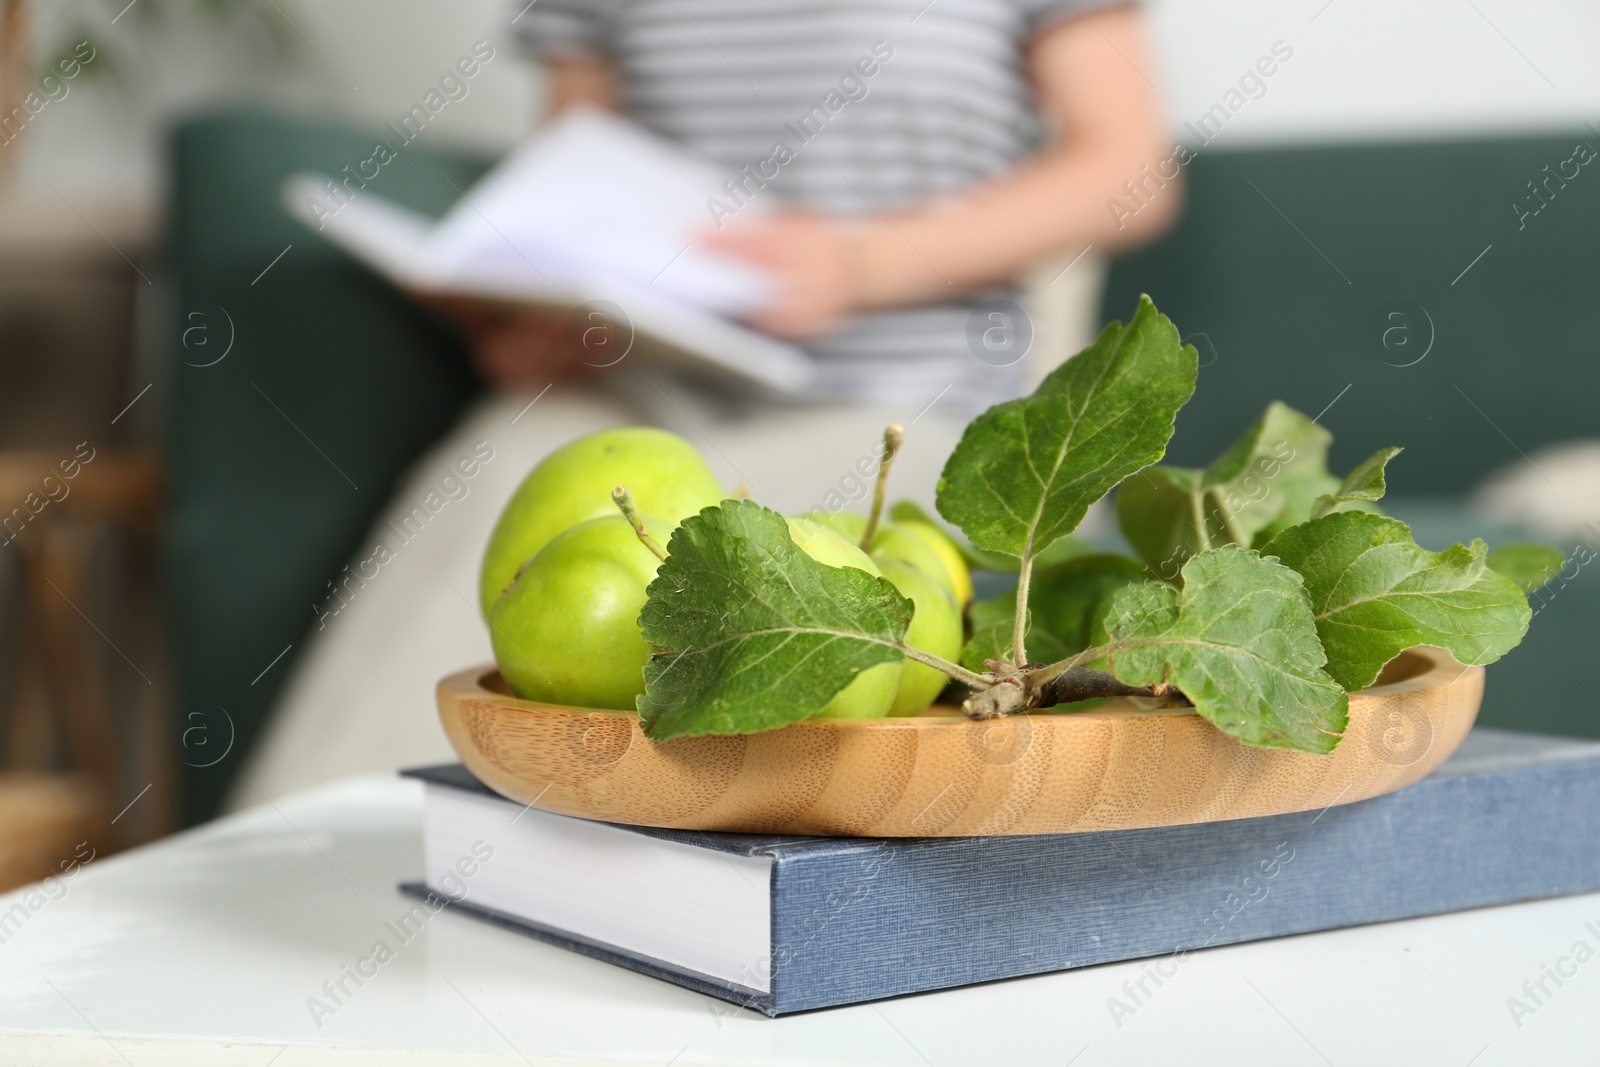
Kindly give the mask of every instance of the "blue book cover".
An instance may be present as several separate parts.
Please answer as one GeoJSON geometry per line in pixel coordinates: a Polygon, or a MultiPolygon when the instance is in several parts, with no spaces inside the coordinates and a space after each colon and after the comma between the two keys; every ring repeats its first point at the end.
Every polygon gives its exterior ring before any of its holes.
{"type": "MultiPolygon", "coordinates": [[[[1600,851],[1573,843],[1600,840],[1600,744],[1478,728],[1438,771],[1399,793],[1316,812],[1128,831],[1001,837],[882,839],[749,835],[610,826],[541,813],[541,817],[604,830],[622,861],[651,841],[751,865],[736,873],[763,893],[764,938],[743,963],[694,966],[670,947],[655,955],[554,923],[542,922],[467,895],[449,905],[566,947],[774,1015],[1127,959],[1174,957],[1207,947],[1600,889],[1600,851]]],[[[513,813],[523,806],[498,798],[457,765],[406,772],[440,792],[474,794],[513,813]]],[[[401,888],[417,896],[440,889],[419,882],[401,888]]]]}

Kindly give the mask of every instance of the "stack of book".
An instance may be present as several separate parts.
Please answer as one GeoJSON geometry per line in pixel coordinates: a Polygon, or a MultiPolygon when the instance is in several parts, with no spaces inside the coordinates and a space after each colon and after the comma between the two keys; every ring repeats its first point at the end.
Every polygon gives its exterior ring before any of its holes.
{"type": "Polygon", "coordinates": [[[1397,793],[1349,805],[1256,819],[1084,834],[922,839],[831,838],[713,833],[614,825],[557,815],[496,796],[457,765],[406,772],[425,783],[425,880],[401,888],[532,936],[773,1015],[1114,961],[1185,954],[1208,947],[1600,889],[1600,816],[1600,743],[1478,729],[1435,774],[1397,793]]]}

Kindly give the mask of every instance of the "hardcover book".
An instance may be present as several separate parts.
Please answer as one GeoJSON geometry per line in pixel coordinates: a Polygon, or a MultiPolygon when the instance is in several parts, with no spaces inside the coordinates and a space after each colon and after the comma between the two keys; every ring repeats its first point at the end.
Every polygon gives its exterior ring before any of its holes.
{"type": "Polygon", "coordinates": [[[424,882],[401,887],[522,933],[775,1015],[1108,962],[1186,953],[1208,947],[1600,889],[1600,851],[1572,844],[1600,839],[1600,743],[1478,728],[1437,772],[1403,791],[1354,804],[1255,819],[1083,834],[925,839],[780,837],[621,826],[556,815],[494,795],[458,764],[405,772],[424,781],[424,882]]]}

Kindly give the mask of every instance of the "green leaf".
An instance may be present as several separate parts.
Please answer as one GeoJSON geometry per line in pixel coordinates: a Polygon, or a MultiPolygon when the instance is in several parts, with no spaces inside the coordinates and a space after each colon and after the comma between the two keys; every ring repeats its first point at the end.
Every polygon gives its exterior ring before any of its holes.
{"type": "Polygon", "coordinates": [[[1124,536],[1155,573],[1170,581],[1176,580],[1185,561],[1210,548],[1226,544],[1253,545],[1264,530],[1307,520],[1315,496],[1332,491],[1339,484],[1326,470],[1326,454],[1332,436],[1306,416],[1281,402],[1273,402],[1243,436],[1205,470],[1151,466],[1123,484],[1117,496],[1117,514],[1124,536]]]}
{"type": "Polygon", "coordinates": [[[1386,464],[1404,449],[1397,447],[1389,447],[1379,450],[1351,471],[1335,493],[1316,497],[1309,518],[1319,518],[1334,511],[1343,504],[1354,501],[1372,502],[1382,499],[1386,492],[1386,464]]]}
{"type": "Polygon", "coordinates": [[[1498,547],[1490,550],[1486,561],[1490,569],[1508,578],[1526,594],[1536,591],[1556,576],[1565,560],[1564,554],[1554,547],[1540,544],[1518,543],[1498,547]]]}
{"type": "Polygon", "coordinates": [[[1243,436],[1206,470],[1202,482],[1211,502],[1223,509],[1225,524],[1236,536],[1236,543],[1248,546],[1257,532],[1284,513],[1288,486],[1327,477],[1326,455],[1333,436],[1303,413],[1275,400],[1243,436]]]}
{"type": "Polygon", "coordinates": [[[903,657],[890,643],[903,640],[914,606],[887,581],[861,570],[831,567],[815,561],[794,543],[784,517],[751,501],[728,501],[684,520],[673,533],[639,619],[644,639],[657,649],[644,666],[646,690],[637,703],[646,735],[657,740],[711,733],[749,733],[801,721],[823,707],[863,670],[903,657]]]}
{"type": "MultiPolygon", "coordinates": [[[[1018,557],[976,549],[962,539],[957,539],[957,547],[970,568],[1006,574],[1016,574],[1020,572],[1021,561],[1018,557]]],[[[1035,557],[1035,565],[1039,567],[1051,566],[1077,557],[1095,553],[1098,549],[1092,544],[1070,534],[1059,538],[1035,557]]]]}
{"type": "Polygon", "coordinates": [[[1152,466],[1139,472],[1122,485],[1117,494],[1116,507],[1120,527],[1129,544],[1154,573],[1166,581],[1177,581],[1184,562],[1211,545],[1228,541],[1227,534],[1220,521],[1221,513],[1207,507],[1201,487],[1202,471],[1164,466],[1152,466]]]}
{"type": "Polygon", "coordinates": [[[1348,695],[1322,668],[1326,660],[1299,574],[1252,550],[1228,546],[1201,553],[1183,565],[1183,589],[1152,581],[1122,590],[1114,599],[1106,622],[1111,641],[1106,658],[1116,678],[1130,685],[1165,683],[1177,685],[1203,716],[1232,737],[1248,744],[1326,754],[1336,746],[1347,723],[1348,695]]]}
{"type": "MultiPolygon", "coordinates": [[[[1145,581],[1148,575],[1142,565],[1128,557],[1096,552],[1035,572],[1030,589],[1030,606],[1026,641],[1032,661],[1054,663],[1106,639],[1102,619],[1114,594],[1123,587],[1145,581]]],[[[1014,623],[1016,590],[971,604],[972,635],[962,653],[961,664],[976,672],[986,671],[985,659],[1009,661],[1014,623]]]]}
{"type": "Polygon", "coordinates": [[[1328,672],[1349,691],[1370,686],[1386,663],[1405,650],[1422,644],[1440,647],[1465,664],[1489,664],[1518,644],[1532,618],[1525,596],[1511,580],[1488,568],[1487,549],[1482,540],[1436,553],[1416,546],[1408,526],[1399,520],[1361,511],[1337,512],[1284,531],[1263,550],[1302,573],[1328,659],[1328,672]]]}
{"type": "MultiPolygon", "coordinates": [[[[1250,546],[1259,550],[1278,533],[1285,529],[1309,520],[1316,500],[1322,496],[1336,492],[1341,483],[1339,478],[1330,474],[1307,474],[1301,477],[1288,481],[1283,485],[1284,507],[1279,516],[1256,533],[1250,546]]],[[[1376,510],[1369,505],[1363,510],[1376,510]]]]}
{"type": "MultiPolygon", "coordinates": [[[[1020,570],[1020,558],[1001,553],[984,551],[974,548],[959,532],[951,531],[944,522],[931,516],[912,500],[901,500],[888,509],[892,521],[911,520],[929,523],[946,533],[970,568],[1000,573],[1017,574],[1020,570]]],[[[1035,557],[1036,566],[1044,567],[1083,555],[1092,554],[1098,551],[1091,543],[1069,535],[1059,538],[1035,557]]]]}
{"type": "MultiPolygon", "coordinates": [[[[1030,608],[1039,629],[1059,639],[1069,654],[1107,641],[1102,619],[1114,594],[1126,586],[1145,582],[1149,574],[1140,563],[1126,556],[1100,553],[1076,558],[1060,565],[1039,570],[1034,574],[1030,587],[1030,608]]],[[[1033,636],[1029,633],[1030,653],[1036,660],[1045,658],[1042,650],[1032,650],[1033,636]]]]}
{"type": "MultiPolygon", "coordinates": [[[[985,660],[1009,661],[1012,645],[1016,603],[1016,589],[1001,595],[972,603],[969,616],[973,631],[961,654],[961,665],[979,674],[988,670],[985,660]]],[[[1059,638],[1037,625],[1030,611],[1026,639],[1031,658],[1039,662],[1048,663],[1064,659],[1075,650],[1067,647],[1059,638]]]]}
{"type": "Polygon", "coordinates": [[[1111,323],[1091,346],[1050,373],[1032,396],[992,406],[969,425],[945,466],[937,491],[938,510],[980,549],[1029,558],[1077,527],[1088,507],[1129,475],[1162,458],[1177,412],[1193,393],[1198,358],[1194,347],[1180,345],[1177,329],[1143,296],[1130,323],[1111,323]]]}

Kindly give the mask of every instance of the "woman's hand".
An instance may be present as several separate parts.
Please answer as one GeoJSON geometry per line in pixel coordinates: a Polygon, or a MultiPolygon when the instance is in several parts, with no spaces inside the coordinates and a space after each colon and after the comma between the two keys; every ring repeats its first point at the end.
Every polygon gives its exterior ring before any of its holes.
{"type": "Polygon", "coordinates": [[[543,386],[557,379],[582,377],[599,364],[576,338],[567,314],[497,306],[477,301],[432,297],[422,301],[442,313],[456,325],[466,339],[473,368],[491,385],[509,389],[543,386]]]}
{"type": "Polygon", "coordinates": [[[784,212],[744,222],[731,223],[725,229],[706,232],[701,239],[706,246],[753,262],[772,278],[775,291],[770,303],[752,318],[753,325],[770,333],[795,339],[825,334],[860,304],[859,232],[844,220],[814,213],[784,212]]]}

